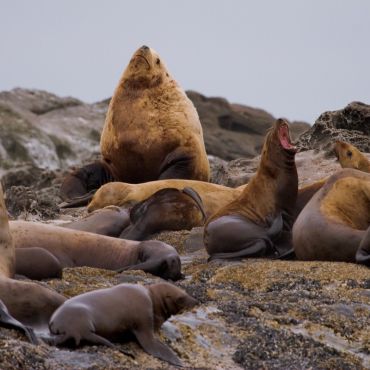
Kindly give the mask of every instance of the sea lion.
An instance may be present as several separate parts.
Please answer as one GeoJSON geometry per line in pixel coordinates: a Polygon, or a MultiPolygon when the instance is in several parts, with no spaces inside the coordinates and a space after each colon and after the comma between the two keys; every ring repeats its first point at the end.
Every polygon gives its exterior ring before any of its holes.
{"type": "Polygon", "coordinates": [[[109,236],[132,240],[143,240],[158,232],[165,230],[177,230],[190,229],[194,227],[203,225],[206,217],[200,197],[192,188],[186,188],[181,190],[172,188],[166,188],[156,192],[147,199],[137,204],[130,209],[124,209],[114,206],[110,206],[96,211],[81,219],[61,226],[68,228],[109,236]]]}
{"type": "Polygon", "coordinates": [[[145,200],[159,190],[167,188],[173,188],[178,189],[191,188],[197,192],[202,201],[204,209],[207,217],[214,213],[220,208],[238,197],[241,193],[244,187],[232,188],[202,181],[177,179],[168,179],[148,182],[139,184],[133,184],[118,182],[112,182],[104,185],[91,197],[92,199],[87,207],[87,211],[91,212],[104,207],[111,205],[122,207],[129,207],[145,200]]]}
{"type": "Polygon", "coordinates": [[[369,159],[364,156],[356,147],[348,143],[340,141],[337,141],[334,146],[334,151],[339,161],[342,168],[351,168],[359,170],[365,172],[370,173],[370,163],[369,159]]]}
{"type": "Polygon", "coordinates": [[[186,188],[182,190],[171,188],[167,188],[158,191],[146,200],[135,205],[130,211],[130,218],[131,224],[121,232],[120,238],[132,240],[142,240],[158,232],[165,230],[170,230],[174,231],[181,230],[189,230],[194,227],[203,225],[206,218],[203,208],[202,202],[198,194],[192,188],[186,188]]]}
{"type": "Polygon", "coordinates": [[[65,228],[89,232],[102,235],[114,237],[119,237],[124,229],[130,225],[130,210],[114,206],[109,206],[102,209],[97,210],[78,220],[66,224],[60,225],[65,228]]]}
{"type": "Polygon", "coordinates": [[[291,143],[288,124],[286,120],[278,119],[271,128],[266,136],[262,150],[261,160],[256,173],[251,179],[239,197],[218,211],[207,220],[204,232],[204,244],[211,259],[218,258],[270,257],[281,257],[290,251],[291,247],[290,238],[290,233],[293,220],[298,189],[298,177],[295,162],[296,149],[291,143]]]}
{"type": "Polygon", "coordinates": [[[184,309],[189,309],[196,305],[197,301],[181,289],[169,283],[161,283],[144,286],[129,284],[121,284],[111,288],[101,289],[76,296],[66,301],[53,315],[49,324],[50,332],[56,336],[52,339],[56,345],[61,344],[72,338],[77,347],[82,340],[111,347],[115,347],[108,339],[128,331],[132,332],[143,349],[148,353],[172,364],[178,366],[182,366],[181,362],[173,351],[154,336],[154,330],[158,330],[165,321],[171,316],[178,313],[184,309]]]}
{"type": "Polygon", "coordinates": [[[312,198],[297,218],[292,230],[294,251],[299,260],[322,260],[356,262],[370,264],[370,239],[369,235],[370,211],[370,174],[351,169],[344,169],[331,176],[322,188],[312,198]]]}
{"type": "MultiPolygon", "coordinates": [[[[57,270],[51,276],[59,275],[59,268],[85,266],[114,270],[121,269],[140,269],[166,279],[175,280],[181,278],[181,263],[177,251],[171,246],[163,242],[150,240],[141,242],[125,240],[57,226],[23,221],[10,221],[10,228],[16,248],[16,259],[23,259],[22,248],[33,248],[34,252],[33,257],[28,257],[26,261],[18,262],[23,266],[28,263],[33,274],[37,273],[37,267],[40,263],[38,250],[42,249],[50,253],[50,257],[58,261],[57,270]]],[[[45,269],[40,265],[43,278],[45,269]]],[[[25,267],[22,273],[27,276],[27,271],[25,267]]]]}
{"type": "Polygon", "coordinates": [[[0,325],[11,326],[24,332],[28,337],[31,342],[36,344],[37,342],[32,330],[27,326],[31,326],[35,328],[45,326],[48,322],[52,314],[65,300],[63,296],[49,289],[35,283],[23,281],[18,281],[13,279],[15,270],[15,251],[13,239],[9,229],[9,224],[7,211],[5,206],[2,188],[0,184],[0,325]]]}
{"type": "Polygon", "coordinates": [[[179,178],[209,181],[210,173],[209,164],[205,149],[202,129],[196,109],[183,90],[170,75],[163,61],[154,50],[146,46],[142,46],[134,54],[125,70],[111,99],[101,137],[100,147],[103,161],[83,168],[67,177],[61,188],[61,194],[64,200],[83,195],[94,189],[98,189],[103,183],[111,180],[138,183],[160,179],[179,178]]]}

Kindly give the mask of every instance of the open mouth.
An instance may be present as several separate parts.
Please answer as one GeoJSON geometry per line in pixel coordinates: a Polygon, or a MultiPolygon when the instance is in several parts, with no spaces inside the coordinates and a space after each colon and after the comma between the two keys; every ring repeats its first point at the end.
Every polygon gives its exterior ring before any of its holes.
{"type": "Polygon", "coordinates": [[[290,136],[289,129],[288,125],[284,124],[279,127],[279,131],[278,131],[280,143],[282,147],[286,150],[294,152],[298,151],[297,150],[297,149],[291,142],[290,136]]]}

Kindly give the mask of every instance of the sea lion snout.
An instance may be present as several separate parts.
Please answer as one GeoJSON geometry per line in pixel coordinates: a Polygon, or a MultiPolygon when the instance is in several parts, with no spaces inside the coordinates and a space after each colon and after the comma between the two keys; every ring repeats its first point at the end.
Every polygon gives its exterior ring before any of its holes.
{"type": "Polygon", "coordinates": [[[148,51],[150,48],[148,46],[144,45],[139,49],[143,51],[148,51]]]}

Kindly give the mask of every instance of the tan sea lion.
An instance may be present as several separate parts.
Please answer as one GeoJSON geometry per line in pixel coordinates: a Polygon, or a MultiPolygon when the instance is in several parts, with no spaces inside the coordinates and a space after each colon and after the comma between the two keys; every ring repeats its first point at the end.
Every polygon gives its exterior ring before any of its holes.
{"type": "MultiPolygon", "coordinates": [[[[207,216],[211,215],[224,205],[229,203],[240,195],[244,187],[232,188],[202,181],[178,179],[170,179],[166,180],[160,180],[137,184],[132,184],[120,182],[112,182],[104,185],[94,194],[88,196],[91,200],[87,207],[88,213],[111,205],[122,207],[129,207],[145,200],[161,189],[170,188],[182,189],[188,187],[194,189],[199,195],[203,203],[204,209],[207,216]]],[[[70,206],[71,202],[63,204],[70,206]]],[[[76,204],[78,207],[80,204],[76,204]]]]}
{"type": "MultiPolygon", "coordinates": [[[[59,269],[67,267],[87,266],[112,270],[123,269],[140,269],[166,279],[175,280],[181,278],[181,263],[177,251],[171,246],[162,242],[150,240],[141,242],[125,240],[57,226],[23,221],[10,221],[10,228],[16,248],[16,259],[23,258],[22,248],[34,248],[34,253],[32,259],[28,254],[27,261],[20,262],[23,266],[28,263],[33,274],[37,273],[37,267],[39,263],[43,276],[38,278],[45,278],[44,273],[45,268],[41,266],[41,259],[38,252],[39,248],[50,253],[50,258],[59,262],[57,270],[52,273],[53,277],[60,274],[59,269]]],[[[25,267],[22,273],[27,276],[27,271],[25,267]]]]}
{"type": "Polygon", "coordinates": [[[316,193],[297,218],[292,231],[294,248],[297,258],[303,260],[322,260],[356,262],[370,265],[370,174],[352,169],[344,169],[331,176],[323,187],[316,193]]]}
{"type": "Polygon", "coordinates": [[[17,328],[25,332],[28,337],[34,344],[38,342],[32,330],[26,326],[41,327],[46,325],[55,309],[61,305],[65,300],[63,296],[43,286],[30,282],[13,280],[15,269],[15,251],[13,239],[9,229],[9,225],[8,216],[4,201],[2,188],[0,184],[0,324],[17,328]]]}
{"type": "Polygon", "coordinates": [[[356,147],[348,143],[340,141],[337,141],[334,146],[334,150],[337,157],[340,163],[342,168],[351,168],[359,170],[365,172],[370,173],[370,163],[369,159],[364,156],[356,147]]]}
{"type": "Polygon", "coordinates": [[[66,301],[53,315],[49,323],[50,332],[56,336],[52,339],[56,345],[63,343],[72,338],[77,346],[84,340],[97,344],[106,345],[110,347],[115,347],[108,339],[128,331],[132,332],[143,349],[148,353],[172,364],[182,366],[181,362],[173,351],[154,336],[154,330],[158,330],[165,321],[171,316],[196,305],[197,301],[181,289],[171,284],[165,283],[160,283],[147,286],[128,284],[121,284],[111,288],[101,289],[76,296],[66,301]]]}
{"type": "Polygon", "coordinates": [[[204,231],[204,244],[211,259],[218,258],[240,258],[252,256],[268,257],[272,256],[280,257],[291,251],[290,233],[293,220],[298,189],[298,177],[295,162],[296,149],[291,143],[287,121],[278,119],[268,133],[265,139],[262,151],[261,160],[256,173],[238,198],[222,208],[208,219],[204,231]]]}
{"type": "Polygon", "coordinates": [[[75,172],[66,179],[61,188],[61,194],[64,199],[71,199],[85,194],[92,190],[97,189],[106,182],[114,180],[132,183],[138,183],[160,179],[179,178],[209,181],[210,172],[208,160],[205,149],[202,129],[196,109],[183,90],[170,75],[163,61],[155,51],[146,46],[142,46],[134,54],[125,70],[111,99],[101,137],[100,147],[103,160],[75,172]]]}

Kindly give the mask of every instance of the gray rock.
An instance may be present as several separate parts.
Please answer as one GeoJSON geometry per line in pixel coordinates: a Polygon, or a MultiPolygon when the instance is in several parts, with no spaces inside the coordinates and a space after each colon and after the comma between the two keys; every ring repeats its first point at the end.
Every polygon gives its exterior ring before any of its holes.
{"type": "Polygon", "coordinates": [[[327,149],[331,147],[333,143],[337,140],[348,142],[355,146],[361,151],[366,152],[370,152],[370,105],[359,102],[352,102],[343,109],[335,111],[329,111],[322,114],[318,118],[312,128],[301,135],[299,140],[298,145],[301,150],[320,149],[327,149]]]}

